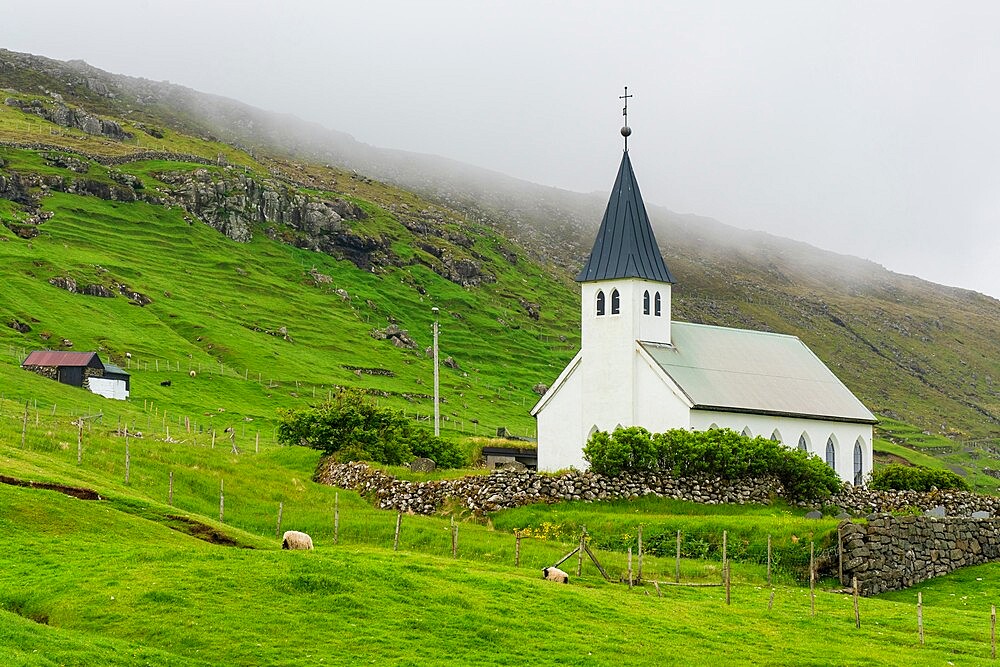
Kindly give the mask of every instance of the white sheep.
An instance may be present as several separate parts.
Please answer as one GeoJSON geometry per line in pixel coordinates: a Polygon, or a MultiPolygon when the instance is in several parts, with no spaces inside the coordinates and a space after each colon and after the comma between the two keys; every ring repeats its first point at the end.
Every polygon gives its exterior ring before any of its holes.
{"type": "Polygon", "coordinates": [[[556,567],[547,567],[542,570],[544,579],[561,583],[567,584],[569,579],[567,573],[556,567]]]}
{"type": "Polygon", "coordinates": [[[313,550],[313,543],[311,537],[305,533],[297,531],[287,531],[283,534],[282,543],[282,549],[299,550],[313,550]]]}
{"type": "Polygon", "coordinates": [[[195,378],[196,376],[196,371],[194,370],[190,370],[189,373],[189,375],[191,378],[195,378]]]}

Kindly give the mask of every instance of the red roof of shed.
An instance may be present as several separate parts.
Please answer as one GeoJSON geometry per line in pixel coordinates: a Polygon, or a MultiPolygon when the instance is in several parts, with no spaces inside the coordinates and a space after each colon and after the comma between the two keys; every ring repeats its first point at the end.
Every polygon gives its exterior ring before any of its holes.
{"type": "MultiPolygon", "coordinates": [[[[73,352],[44,350],[31,352],[21,366],[67,367],[84,367],[89,366],[92,360],[97,356],[97,352],[73,352]]],[[[103,367],[98,356],[97,361],[103,367]]]]}

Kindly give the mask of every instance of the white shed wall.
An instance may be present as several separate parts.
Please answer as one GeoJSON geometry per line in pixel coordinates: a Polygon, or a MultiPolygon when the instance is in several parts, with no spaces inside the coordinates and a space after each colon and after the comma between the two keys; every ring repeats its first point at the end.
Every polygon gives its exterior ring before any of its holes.
{"type": "Polygon", "coordinates": [[[88,382],[90,391],[106,398],[118,400],[127,400],[129,395],[125,380],[91,377],[88,382]]]}

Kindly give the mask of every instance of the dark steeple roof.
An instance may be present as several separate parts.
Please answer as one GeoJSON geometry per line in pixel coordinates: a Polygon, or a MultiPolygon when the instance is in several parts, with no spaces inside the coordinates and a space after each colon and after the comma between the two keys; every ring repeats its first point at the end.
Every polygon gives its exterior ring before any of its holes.
{"type": "Polygon", "coordinates": [[[669,283],[675,282],[658,248],[628,155],[626,150],[599,230],[589,259],[575,280],[581,282],[635,277],[653,281],[669,283]]]}

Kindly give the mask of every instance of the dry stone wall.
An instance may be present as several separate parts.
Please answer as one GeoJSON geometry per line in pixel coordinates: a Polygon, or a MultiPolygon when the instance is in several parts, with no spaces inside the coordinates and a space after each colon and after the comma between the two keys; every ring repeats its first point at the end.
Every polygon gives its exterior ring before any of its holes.
{"type": "Polygon", "coordinates": [[[327,459],[316,474],[317,481],[342,488],[352,489],[373,499],[379,508],[430,515],[447,503],[457,503],[478,514],[535,503],[551,503],[574,500],[590,501],[619,499],[649,495],[686,500],[708,504],[733,503],[768,503],[770,496],[781,489],[776,481],[747,480],[732,482],[719,479],[698,480],[674,478],[662,475],[624,475],[612,478],[589,472],[574,471],[555,476],[526,471],[501,470],[485,475],[472,475],[460,479],[414,482],[397,479],[386,473],[362,463],[337,463],[327,459]]]}
{"type": "Polygon", "coordinates": [[[1000,519],[945,518],[926,516],[896,516],[882,514],[869,517],[866,523],[843,522],[840,527],[841,541],[843,549],[843,568],[846,582],[857,576],[860,593],[864,595],[874,595],[885,591],[901,589],[962,567],[1000,560],[1000,519]]]}

